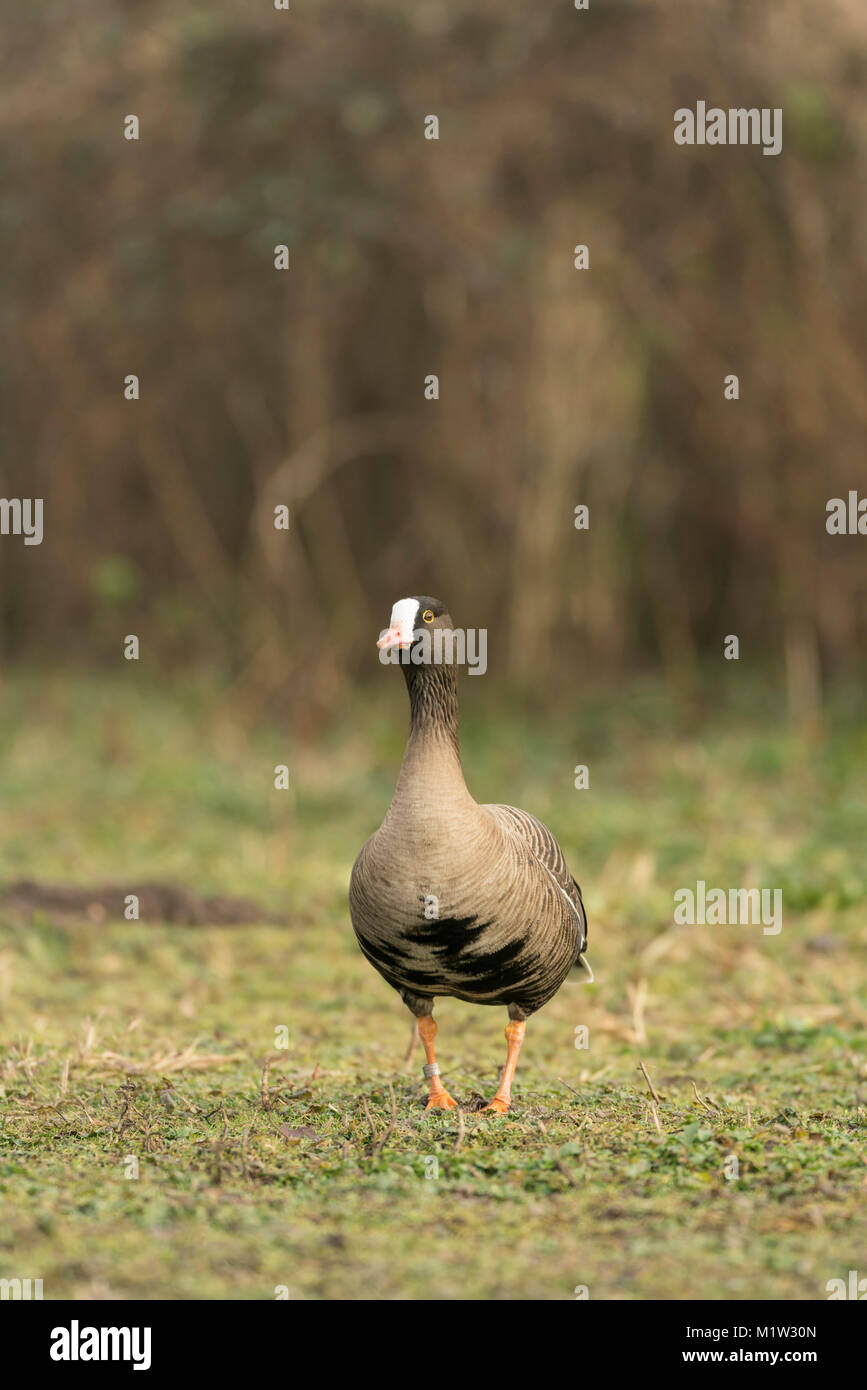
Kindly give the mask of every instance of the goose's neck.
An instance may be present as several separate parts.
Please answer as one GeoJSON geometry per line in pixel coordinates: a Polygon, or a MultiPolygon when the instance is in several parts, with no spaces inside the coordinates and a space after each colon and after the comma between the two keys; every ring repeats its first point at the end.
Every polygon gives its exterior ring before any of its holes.
{"type": "Polygon", "coordinates": [[[410,741],[425,745],[433,741],[452,745],[456,753],[458,749],[458,712],[456,670],[451,664],[424,664],[403,666],[409,696],[411,716],[410,741]]]}
{"type": "Polygon", "coordinates": [[[432,800],[447,797],[453,802],[471,799],[464,780],[459,751],[456,667],[447,663],[403,666],[409,695],[411,716],[410,731],[395,795],[396,799],[412,790],[414,800],[421,793],[432,800]]]}

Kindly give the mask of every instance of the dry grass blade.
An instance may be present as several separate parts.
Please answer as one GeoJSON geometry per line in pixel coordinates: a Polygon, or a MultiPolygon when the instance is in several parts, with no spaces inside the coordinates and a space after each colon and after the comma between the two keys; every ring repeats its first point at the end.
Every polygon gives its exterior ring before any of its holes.
{"type": "Polygon", "coordinates": [[[695,1080],[691,1078],[691,1082],[696,1100],[708,1114],[715,1114],[720,1108],[715,1103],[705,1100],[698,1091],[695,1080]]]}
{"type": "Polygon", "coordinates": [[[417,1019],[413,1018],[410,1040],[403,1061],[404,1070],[408,1070],[412,1062],[419,1039],[417,1019]]]}
{"type": "Polygon", "coordinates": [[[632,1024],[635,1042],[643,1047],[647,1042],[647,1037],[645,1025],[645,1011],[648,995],[647,979],[641,978],[635,985],[627,984],[627,994],[632,1010],[632,1024]]]}
{"type": "Polygon", "coordinates": [[[183,1052],[159,1051],[143,1061],[109,1050],[103,1051],[100,1055],[79,1058],[78,1067],[88,1073],[103,1071],[123,1071],[129,1074],[142,1075],[155,1073],[159,1075],[188,1070],[205,1070],[245,1060],[245,1053],[199,1053],[195,1052],[198,1042],[194,1041],[183,1052]]]}
{"type": "Polygon", "coordinates": [[[561,1077],[556,1078],[560,1084],[562,1084],[576,1096],[583,1099],[580,1092],[578,1091],[568,1083],[561,1077]]]}
{"type": "Polygon", "coordinates": [[[639,1064],[639,1068],[643,1074],[651,1093],[652,1098],[657,1104],[661,1104],[661,1099],[654,1086],[644,1061],[640,1059],[639,1064]]]}
{"type": "Polygon", "coordinates": [[[463,1142],[466,1132],[465,1117],[463,1109],[459,1104],[457,1110],[458,1129],[455,1141],[452,1147],[452,1153],[457,1153],[463,1142]]]}

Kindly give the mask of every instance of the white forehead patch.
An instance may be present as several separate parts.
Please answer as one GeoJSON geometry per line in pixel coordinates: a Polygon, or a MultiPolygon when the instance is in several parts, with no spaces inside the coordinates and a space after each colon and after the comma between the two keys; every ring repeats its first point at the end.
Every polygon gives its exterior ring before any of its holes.
{"type": "Polygon", "coordinates": [[[393,605],[390,622],[390,627],[398,627],[402,633],[410,634],[414,631],[419,609],[419,603],[414,598],[406,598],[400,600],[393,605]]]}

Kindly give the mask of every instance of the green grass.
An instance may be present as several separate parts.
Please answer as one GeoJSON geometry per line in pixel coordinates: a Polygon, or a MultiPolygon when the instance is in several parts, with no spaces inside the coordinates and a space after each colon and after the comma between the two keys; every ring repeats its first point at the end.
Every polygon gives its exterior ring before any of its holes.
{"type": "MultiPolygon", "coordinates": [[[[425,1114],[419,1056],[404,1070],[410,1016],[355,948],[344,895],[354,853],[383,815],[401,752],[405,714],[398,684],[369,705],[356,698],[343,721],[323,735],[295,738],[278,726],[250,731],[216,688],[151,689],[131,671],[122,681],[11,680],[0,710],[0,877],[92,884],[166,878],[205,892],[251,894],[288,925],[208,929],[122,921],[68,925],[1,912],[0,1276],[43,1278],[45,1297],[272,1298],[280,1285],[294,1298],[569,1298],[583,1284],[592,1298],[824,1298],[827,1280],[867,1266],[865,903],[867,896],[867,726],[841,704],[823,741],[805,745],[786,733],[765,694],[754,691],[698,735],[678,735],[660,691],[647,685],[616,701],[588,696],[567,719],[495,715],[466,691],[465,769],[477,797],[526,805],[553,826],[586,893],[596,984],[566,987],[528,1026],[511,1114],[425,1114]],[[752,927],[674,927],[673,892],[698,880],[724,887],[753,884],[783,889],[783,931],[773,938],[752,927]],[[590,763],[591,790],[572,790],[572,766],[590,763]],[[273,790],[273,767],[290,765],[292,790],[273,790]],[[661,1098],[654,1117],[641,1058],[661,1098]],[[589,1049],[575,1049],[575,1026],[589,1027],[589,1049]]],[[[437,1008],[443,1079],[460,1101],[493,1094],[504,1053],[505,1012],[442,1000],[437,1008]]]]}

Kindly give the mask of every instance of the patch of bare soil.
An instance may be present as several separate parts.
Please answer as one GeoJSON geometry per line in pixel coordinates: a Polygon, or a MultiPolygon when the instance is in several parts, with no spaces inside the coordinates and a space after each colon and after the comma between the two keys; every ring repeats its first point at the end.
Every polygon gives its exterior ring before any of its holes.
{"type": "Polygon", "coordinates": [[[101,887],[92,889],[22,880],[0,887],[0,906],[27,917],[38,911],[56,920],[70,922],[82,919],[97,923],[124,917],[130,895],[138,899],[139,920],[190,925],[228,925],[269,923],[282,924],[288,919],[267,912],[254,900],[220,895],[203,898],[185,887],[162,883],[101,887]]]}

